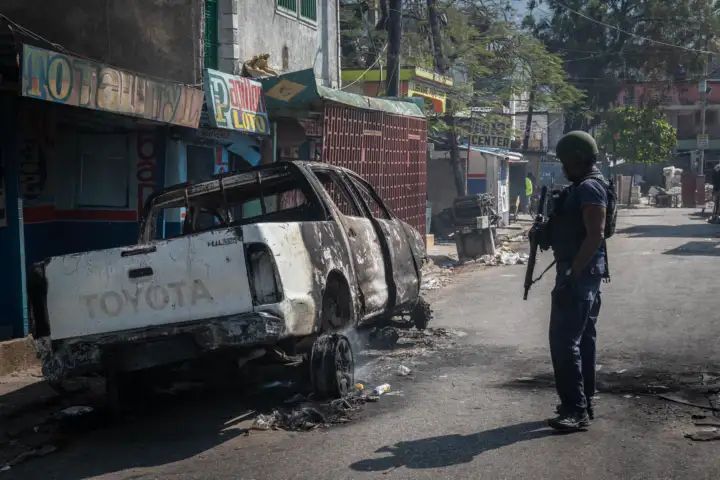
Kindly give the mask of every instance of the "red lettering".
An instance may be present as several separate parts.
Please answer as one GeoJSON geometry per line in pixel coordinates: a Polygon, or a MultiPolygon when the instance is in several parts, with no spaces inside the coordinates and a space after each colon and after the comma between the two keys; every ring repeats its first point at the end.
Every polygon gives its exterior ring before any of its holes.
{"type": "Polygon", "coordinates": [[[229,80],[230,85],[229,86],[230,103],[231,107],[236,108],[240,108],[241,100],[240,95],[239,80],[229,80]]]}
{"type": "Polygon", "coordinates": [[[140,132],[137,138],[136,152],[138,159],[136,163],[136,178],[138,182],[137,189],[137,208],[139,213],[142,214],[146,198],[156,190],[156,169],[157,165],[156,161],[155,142],[154,134],[140,132]]]}

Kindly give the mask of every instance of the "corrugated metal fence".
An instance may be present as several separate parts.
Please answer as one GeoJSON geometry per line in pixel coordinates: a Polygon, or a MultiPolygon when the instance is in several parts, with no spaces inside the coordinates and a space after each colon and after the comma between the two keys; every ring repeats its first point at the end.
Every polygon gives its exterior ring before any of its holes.
{"type": "Polygon", "coordinates": [[[427,124],[424,118],[407,117],[335,105],[325,105],[324,116],[323,162],[347,168],[358,173],[372,184],[386,203],[397,216],[425,234],[427,185],[426,178],[427,124]]]}

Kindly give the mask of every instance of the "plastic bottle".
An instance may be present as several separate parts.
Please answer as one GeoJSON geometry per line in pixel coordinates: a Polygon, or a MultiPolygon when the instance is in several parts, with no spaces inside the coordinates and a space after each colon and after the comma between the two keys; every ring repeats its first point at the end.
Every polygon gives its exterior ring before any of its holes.
{"type": "Polygon", "coordinates": [[[390,391],[391,387],[390,384],[385,383],[374,388],[373,390],[373,394],[379,396],[384,394],[390,391]]]}

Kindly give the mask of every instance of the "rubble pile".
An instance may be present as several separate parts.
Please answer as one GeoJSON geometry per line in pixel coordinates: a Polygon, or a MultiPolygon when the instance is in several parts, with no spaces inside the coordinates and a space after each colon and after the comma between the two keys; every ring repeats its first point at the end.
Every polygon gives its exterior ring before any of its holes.
{"type": "Polygon", "coordinates": [[[479,261],[484,264],[490,266],[509,265],[526,264],[528,259],[528,254],[524,253],[519,253],[506,246],[502,246],[496,251],[495,255],[483,255],[479,261]]]}
{"type": "Polygon", "coordinates": [[[436,290],[450,283],[457,262],[448,257],[445,257],[440,260],[431,260],[425,263],[422,269],[422,279],[421,290],[436,290]]]}

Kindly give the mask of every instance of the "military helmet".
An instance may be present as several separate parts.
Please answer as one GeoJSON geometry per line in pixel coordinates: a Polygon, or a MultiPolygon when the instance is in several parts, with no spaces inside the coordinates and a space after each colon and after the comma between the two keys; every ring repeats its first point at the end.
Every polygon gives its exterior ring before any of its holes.
{"type": "Polygon", "coordinates": [[[595,139],[586,132],[577,130],[566,133],[558,142],[556,149],[556,155],[561,161],[576,158],[594,160],[599,152],[595,139]]]}

